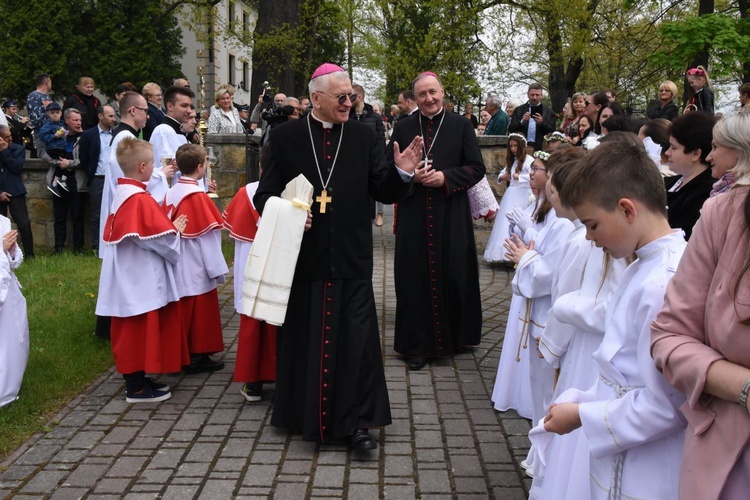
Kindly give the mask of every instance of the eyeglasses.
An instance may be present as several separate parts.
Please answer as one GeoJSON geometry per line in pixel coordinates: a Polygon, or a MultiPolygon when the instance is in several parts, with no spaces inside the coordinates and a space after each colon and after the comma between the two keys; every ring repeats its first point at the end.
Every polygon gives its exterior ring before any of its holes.
{"type": "Polygon", "coordinates": [[[585,106],[590,106],[588,105],[593,104],[588,101],[589,100],[584,100],[585,106]]]}
{"type": "Polygon", "coordinates": [[[147,113],[148,112],[148,108],[144,108],[136,106],[133,106],[133,108],[138,109],[147,113]]]}
{"type": "Polygon", "coordinates": [[[533,166],[531,167],[530,168],[530,172],[534,173],[538,171],[542,171],[546,173],[547,169],[543,167],[533,166]]]}
{"type": "Polygon", "coordinates": [[[343,105],[346,101],[347,99],[352,103],[354,103],[357,99],[358,95],[356,93],[348,94],[344,94],[336,96],[331,95],[324,92],[320,92],[335,98],[337,101],[339,105],[343,105]]]}

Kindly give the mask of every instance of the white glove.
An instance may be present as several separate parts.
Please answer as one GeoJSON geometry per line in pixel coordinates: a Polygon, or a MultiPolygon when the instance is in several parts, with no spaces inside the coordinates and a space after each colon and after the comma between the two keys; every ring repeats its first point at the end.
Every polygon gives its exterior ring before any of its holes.
{"type": "Polygon", "coordinates": [[[524,210],[519,207],[515,207],[506,213],[506,217],[510,223],[516,225],[524,233],[531,227],[535,224],[534,223],[530,216],[527,215],[524,210]]]}

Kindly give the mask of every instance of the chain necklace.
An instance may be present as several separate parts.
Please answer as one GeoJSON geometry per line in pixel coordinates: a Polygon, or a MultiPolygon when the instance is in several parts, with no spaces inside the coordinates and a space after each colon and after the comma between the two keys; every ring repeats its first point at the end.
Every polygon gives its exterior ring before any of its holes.
{"type": "MultiPolygon", "coordinates": [[[[429,166],[432,162],[432,160],[428,158],[428,156],[433,148],[441,128],[446,113],[443,109],[443,114],[440,121],[437,129],[435,135],[431,141],[429,149],[426,148],[425,142],[423,142],[422,146],[425,157],[425,166],[429,166]]],[[[423,129],[422,128],[421,113],[419,117],[420,136],[424,137],[423,129]]]]}
{"type": "Polygon", "coordinates": [[[315,201],[320,202],[320,212],[321,214],[326,212],[326,205],[332,202],[332,197],[328,196],[327,187],[330,182],[333,171],[334,170],[342,142],[343,136],[344,123],[341,124],[341,133],[335,155],[327,178],[324,183],[322,173],[318,160],[311,128],[310,115],[309,113],[307,117],[309,135],[318,174],[323,188],[320,196],[315,197],[315,201]]]}

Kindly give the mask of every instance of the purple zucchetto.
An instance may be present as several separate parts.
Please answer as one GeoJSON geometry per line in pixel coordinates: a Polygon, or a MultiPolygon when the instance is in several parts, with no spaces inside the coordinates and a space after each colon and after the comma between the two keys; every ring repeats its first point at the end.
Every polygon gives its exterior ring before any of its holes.
{"type": "Polygon", "coordinates": [[[344,69],[337,65],[330,63],[324,63],[317,68],[312,75],[311,80],[316,78],[322,76],[336,72],[344,72],[344,69]]]}

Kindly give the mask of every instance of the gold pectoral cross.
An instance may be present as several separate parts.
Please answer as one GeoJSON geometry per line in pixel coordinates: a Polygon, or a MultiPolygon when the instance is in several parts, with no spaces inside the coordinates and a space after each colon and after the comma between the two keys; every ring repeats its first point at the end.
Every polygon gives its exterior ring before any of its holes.
{"type": "Polygon", "coordinates": [[[323,189],[321,195],[316,197],[315,201],[320,203],[320,214],[326,213],[326,205],[332,202],[332,197],[329,197],[326,189],[323,189]]]}

